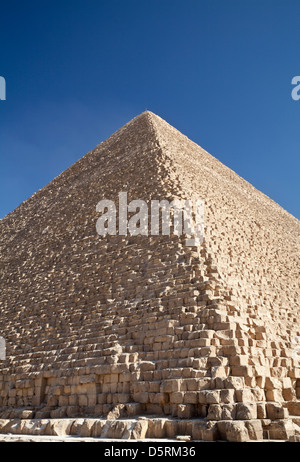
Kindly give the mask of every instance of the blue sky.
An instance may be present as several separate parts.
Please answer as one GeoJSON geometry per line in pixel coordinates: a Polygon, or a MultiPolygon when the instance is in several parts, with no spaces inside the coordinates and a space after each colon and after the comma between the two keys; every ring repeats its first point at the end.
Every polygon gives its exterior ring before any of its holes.
{"type": "Polygon", "coordinates": [[[299,48],[300,44],[300,1],[296,0],[62,0],[18,1],[1,2],[0,31],[0,75],[6,78],[7,100],[0,103],[0,218],[5,215],[136,115],[148,109],[165,119],[295,216],[300,219],[299,183],[300,157],[300,101],[291,99],[292,78],[300,74],[299,48]]]}

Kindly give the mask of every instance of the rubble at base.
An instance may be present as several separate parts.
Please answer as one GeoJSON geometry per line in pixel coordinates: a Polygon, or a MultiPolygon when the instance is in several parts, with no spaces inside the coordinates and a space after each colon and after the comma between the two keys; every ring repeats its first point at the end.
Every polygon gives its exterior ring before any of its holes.
{"type": "Polygon", "coordinates": [[[269,440],[298,441],[300,434],[300,428],[295,422],[300,423],[300,418],[291,420],[285,419],[273,421],[269,419],[257,420],[238,420],[230,421],[226,420],[212,421],[207,421],[203,419],[172,419],[147,416],[141,416],[135,419],[124,419],[110,420],[95,418],[35,419],[0,419],[0,442],[1,435],[72,436],[88,437],[108,439],[136,440],[151,439],[183,439],[181,435],[190,436],[190,441],[218,441],[241,442],[269,440]]]}

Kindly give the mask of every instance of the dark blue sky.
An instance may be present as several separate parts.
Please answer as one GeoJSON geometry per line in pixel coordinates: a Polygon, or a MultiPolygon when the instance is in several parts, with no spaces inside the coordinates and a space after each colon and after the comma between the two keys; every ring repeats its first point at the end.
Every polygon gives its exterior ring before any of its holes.
{"type": "Polygon", "coordinates": [[[6,78],[7,100],[0,103],[0,217],[4,216],[82,156],[135,116],[148,109],[165,119],[295,216],[300,219],[299,183],[300,157],[300,101],[291,99],[292,78],[300,74],[300,4],[299,0],[87,0],[11,1],[1,3],[0,30],[0,75],[6,78]]]}

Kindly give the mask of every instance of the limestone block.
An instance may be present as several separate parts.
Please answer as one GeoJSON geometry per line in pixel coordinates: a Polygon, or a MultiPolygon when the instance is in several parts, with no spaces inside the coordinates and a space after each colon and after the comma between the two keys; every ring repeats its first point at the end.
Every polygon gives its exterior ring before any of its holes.
{"type": "Polygon", "coordinates": [[[275,390],[267,390],[265,394],[266,394],[266,399],[267,401],[282,402],[283,400],[282,391],[277,389],[273,389],[275,390]]]}
{"type": "Polygon", "coordinates": [[[237,403],[236,406],[236,419],[239,420],[247,420],[256,419],[257,417],[257,407],[256,403],[237,403]]]}
{"type": "Polygon", "coordinates": [[[48,419],[39,419],[31,420],[27,419],[23,421],[22,429],[21,430],[22,434],[33,435],[50,435],[51,433],[51,427],[50,420],[48,419]]]}
{"type": "Polygon", "coordinates": [[[113,408],[107,415],[107,420],[114,420],[118,419],[126,414],[126,406],[123,404],[118,404],[113,407],[113,408]]]}
{"type": "Polygon", "coordinates": [[[272,377],[266,377],[265,382],[265,389],[269,391],[270,390],[278,389],[281,390],[282,386],[282,380],[281,382],[278,378],[272,377]]]}
{"type": "Polygon", "coordinates": [[[266,402],[266,408],[267,416],[268,418],[273,420],[276,419],[287,419],[289,414],[289,413],[288,409],[281,406],[279,404],[273,403],[268,402],[267,404],[266,402]]]}
{"type": "Polygon", "coordinates": [[[285,388],[282,390],[282,394],[285,401],[292,401],[297,399],[296,392],[294,388],[292,387],[288,387],[290,388],[285,388]]]}
{"type": "Polygon", "coordinates": [[[235,395],[236,393],[236,398],[238,402],[246,403],[248,402],[252,402],[254,399],[253,395],[250,389],[245,389],[241,390],[236,390],[235,395]]]}
{"type": "Polygon", "coordinates": [[[166,428],[165,423],[166,425],[166,419],[149,419],[148,422],[147,438],[165,438],[166,436],[166,428]]]}
{"type": "MultiPolygon", "coordinates": [[[[92,430],[95,424],[95,420],[93,419],[84,419],[80,426],[77,427],[77,434],[80,436],[85,437],[89,437],[93,436],[93,434],[92,430]]],[[[74,423],[73,422],[72,429],[74,425],[74,423]]]]}
{"type": "Polygon", "coordinates": [[[184,400],[184,397],[185,393],[183,392],[174,392],[170,394],[170,403],[175,404],[183,404],[184,400]]]}
{"type": "Polygon", "coordinates": [[[202,369],[207,367],[207,358],[194,358],[193,361],[193,368],[196,369],[202,369]]]}
{"type": "Polygon", "coordinates": [[[234,376],[249,377],[253,377],[253,373],[254,374],[252,366],[232,366],[231,369],[231,375],[234,376]]]}
{"type": "Polygon", "coordinates": [[[129,417],[137,415],[140,415],[142,412],[142,405],[139,403],[128,403],[124,405],[126,406],[125,407],[126,413],[129,417]]]}
{"type": "Polygon", "coordinates": [[[80,431],[83,424],[85,420],[86,419],[82,419],[78,418],[76,419],[74,419],[70,428],[69,433],[71,435],[80,435],[80,431]]]}
{"type": "Polygon", "coordinates": [[[132,396],[128,393],[119,393],[117,394],[113,394],[113,403],[117,404],[118,403],[127,403],[129,402],[131,398],[129,397],[132,396]]]}
{"type": "Polygon", "coordinates": [[[128,431],[127,429],[128,421],[115,420],[113,421],[106,421],[106,423],[103,428],[102,434],[101,437],[112,438],[122,439],[124,433],[126,433],[126,437],[129,437],[128,431]]]}
{"type": "Polygon", "coordinates": [[[25,424],[23,423],[25,422],[20,419],[12,419],[8,420],[2,420],[2,426],[1,433],[9,433],[16,434],[21,432],[22,425],[25,424]]]}
{"type": "Polygon", "coordinates": [[[179,424],[177,420],[170,420],[168,418],[165,422],[165,427],[164,425],[166,437],[169,438],[175,438],[179,433],[179,424]]]}
{"type": "Polygon", "coordinates": [[[149,393],[147,392],[138,392],[133,394],[133,399],[134,401],[142,404],[144,403],[148,403],[149,401],[149,393]]]}
{"type": "Polygon", "coordinates": [[[112,384],[110,383],[118,383],[119,379],[119,375],[117,374],[109,374],[104,376],[104,382],[103,382],[104,384],[108,383],[112,384]]]}
{"type": "Polygon", "coordinates": [[[92,427],[91,436],[96,437],[101,437],[103,430],[104,426],[105,426],[106,422],[105,420],[95,419],[94,425],[92,427]]]}
{"type": "Polygon", "coordinates": [[[179,404],[177,410],[177,412],[178,418],[183,419],[188,419],[192,417],[193,417],[195,410],[194,406],[191,404],[179,404]]]}
{"type": "MultiPolygon", "coordinates": [[[[95,394],[88,394],[88,406],[95,406],[97,403],[97,395],[95,394]]],[[[118,396],[120,396],[119,394],[118,396]]]]}
{"type": "Polygon", "coordinates": [[[58,404],[60,407],[63,406],[67,406],[69,404],[69,400],[67,396],[59,396],[58,400],[58,404]]]}
{"type": "Polygon", "coordinates": [[[216,404],[220,402],[220,390],[206,390],[203,392],[205,396],[205,402],[208,404],[216,404]]]}
{"type": "Polygon", "coordinates": [[[149,383],[149,392],[151,392],[158,393],[160,390],[160,383],[159,381],[155,382],[154,383],[153,381],[149,383]]]}
{"type": "Polygon", "coordinates": [[[157,404],[151,403],[147,403],[143,405],[146,414],[157,415],[164,415],[164,409],[167,405],[168,408],[168,405],[157,404]]]}
{"type": "Polygon", "coordinates": [[[203,431],[206,430],[207,426],[207,423],[203,421],[195,420],[192,425],[192,436],[193,440],[203,440],[203,431]]]}
{"type": "Polygon", "coordinates": [[[65,387],[61,386],[56,386],[52,388],[51,393],[54,396],[61,396],[59,395],[63,394],[63,388],[65,387]]]}
{"type": "Polygon", "coordinates": [[[168,402],[169,400],[169,395],[166,393],[149,393],[149,401],[150,403],[159,404],[164,404],[168,402]]]}
{"type": "Polygon", "coordinates": [[[233,404],[223,404],[222,407],[221,420],[231,420],[235,419],[236,415],[236,406],[233,404]]]}
{"type": "Polygon", "coordinates": [[[57,406],[58,402],[58,401],[57,397],[53,396],[49,396],[48,400],[47,401],[47,406],[52,407],[53,407],[57,406]]]}
{"type": "Polygon", "coordinates": [[[257,418],[260,419],[266,419],[267,415],[266,408],[266,403],[260,402],[258,402],[257,405],[257,418]]]}
{"type": "Polygon", "coordinates": [[[196,407],[196,415],[201,418],[205,418],[207,415],[208,409],[208,405],[204,404],[198,404],[196,407]]]}
{"type": "Polygon", "coordinates": [[[87,395],[79,395],[78,398],[78,405],[81,406],[87,406],[88,404],[88,399],[87,395]]]}
{"type": "Polygon", "coordinates": [[[287,408],[289,412],[290,415],[295,416],[300,416],[300,401],[296,402],[291,401],[287,403],[287,408]]]}
{"type": "Polygon", "coordinates": [[[80,415],[80,410],[79,406],[73,405],[75,406],[71,405],[66,407],[66,416],[69,417],[75,417],[79,415],[80,415]]]}
{"type": "Polygon", "coordinates": [[[91,375],[87,375],[79,376],[79,384],[81,384],[94,383],[95,381],[95,375],[93,374],[91,375]]]}
{"type": "Polygon", "coordinates": [[[230,376],[224,380],[224,384],[225,388],[238,390],[239,389],[243,389],[245,386],[245,382],[243,377],[238,377],[230,376]]]}
{"type": "Polygon", "coordinates": [[[257,420],[249,420],[245,421],[246,428],[247,428],[250,440],[262,440],[263,438],[263,430],[262,423],[261,421],[256,419],[257,420]]]}
{"type": "Polygon", "coordinates": [[[217,366],[213,366],[212,368],[211,366],[211,375],[213,378],[218,377],[224,378],[228,376],[230,372],[230,367],[217,366]]]}
{"type": "Polygon", "coordinates": [[[221,390],[220,391],[220,402],[225,404],[230,403],[234,403],[236,399],[236,393],[234,389],[223,389],[221,390]]]}
{"type": "Polygon", "coordinates": [[[299,379],[300,379],[300,369],[299,367],[295,367],[295,368],[289,370],[289,374],[288,374],[290,378],[299,379]]]}
{"type": "Polygon", "coordinates": [[[250,437],[245,422],[239,421],[217,421],[217,427],[220,433],[222,439],[232,442],[246,442],[250,440],[250,437]]]}
{"type": "Polygon", "coordinates": [[[219,439],[220,437],[219,430],[218,432],[217,422],[209,421],[208,421],[206,425],[206,428],[203,428],[202,433],[202,437],[203,441],[215,441],[219,439]]]}
{"type": "Polygon", "coordinates": [[[253,371],[255,376],[258,377],[263,377],[270,373],[269,372],[268,368],[262,365],[258,365],[256,363],[253,367],[253,371]]]}
{"type": "Polygon", "coordinates": [[[218,404],[210,404],[208,407],[208,409],[207,420],[211,420],[216,421],[220,420],[222,417],[222,406],[218,404]]]}
{"type": "Polygon", "coordinates": [[[143,361],[139,363],[139,367],[141,371],[141,372],[148,371],[154,371],[155,369],[155,363],[150,361],[143,361]]]}
{"type": "Polygon", "coordinates": [[[249,357],[246,355],[233,355],[235,356],[231,356],[229,360],[230,365],[239,366],[247,366],[249,363],[249,357]]]}
{"type": "MultiPolygon", "coordinates": [[[[68,397],[69,404],[70,406],[74,406],[78,405],[78,395],[73,395],[73,394],[68,397]]],[[[48,405],[52,405],[50,404],[48,403],[48,405]]]]}
{"type": "Polygon", "coordinates": [[[198,400],[200,404],[206,404],[206,390],[202,390],[198,392],[198,400]]]}
{"type": "Polygon", "coordinates": [[[34,411],[32,410],[21,410],[21,412],[19,414],[19,418],[24,419],[33,419],[34,415],[34,411]]]}
{"type": "Polygon", "coordinates": [[[154,374],[154,372],[152,371],[146,371],[142,372],[141,376],[143,380],[148,381],[149,381],[153,380],[154,374]]]}
{"type": "Polygon", "coordinates": [[[180,391],[182,381],[177,379],[170,379],[162,382],[160,387],[160,391],[164,393],[167,392],[172,393],[170,392],[175,392],[180,391]]]}
{"type": "Polygon", "coordinates": [[[70,435],[70,430],[73,423],[73,419],[54,419],[50,421],[50,429],[51,435],[60,436],[70,435]]]}
{"type": "Polygon", "coordinates": [[[131,432],[130,439],[135,439],[139,440],[140,439],[144,439],[146,436],[148,428],[148,420],[144,419],[137,422],[136,422],[131,432]]]}
{"type": "Polygon", "coordinates": [[[50,411],[50,417],[53,419],[60,419],[65,417],[66,415],[66,407],[59,407],[55,409],[50,411]]]}
{"type": "Polygon", "coordinates": [[[131,373],[129,372],[124,372],[120,374],[119,379],[120,382],[130,382],[131,380],[131,373]]]}
{"type": "Polygon", "coordinates": [[[109,403],[101,405],[103,406],[103,414],[106,415],[113,409],[113,405],[109,403]]]}
{"type": "Polygon", "coordinates": [[[283,378],[287,376],[287,369],[285,367],[281,367],[280,366],[276,367],[272,367],[270,368],[270,372],[272,377],[283,378]]]}
{"type": "Polygon", "coordinates": [[[273,439],[284,440],[288,440],[295,435],[295,428],[292,421],[288,420],[277,420],[279,421],[272,422],[268,428],[269,439],[273,439]]]}
{"type": "Polygon", "coordinates": [[[100,393],[102,394],[98,394],[97,397],[97,403],[99,404],[103,404],[107,403],[107,394],[105,393],[100,393]]]}
{"type": "Polygon", "coordinates": [[[265,394],[264,390],[261,389],[256,387],[257,388],[252,388],[251,391],[253,398],[253,400],[257,402],[258,401],[264,401],[265,399],[265,394]]]}
{"type": "Polygon", "coordinates": [[[195,391],[184,392],[184,400],[183,402],[187,404],[197,404],[198,402],[198,393],[195,391]]]}

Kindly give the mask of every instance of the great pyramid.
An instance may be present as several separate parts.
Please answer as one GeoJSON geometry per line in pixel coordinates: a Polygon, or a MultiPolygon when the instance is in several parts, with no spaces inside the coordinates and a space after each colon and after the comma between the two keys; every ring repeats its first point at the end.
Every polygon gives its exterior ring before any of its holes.
{"type": "Polygon", "coordinates": [[[300,420],[299,221],[273,201],[155,114],[146,111],[132,120],[40,190],[0,221],[1,243],[1,305],[0,334],[6,340],[6,359],[0,362],[0,433],[61,434],[126,438],[160,438],[186,434],[197,440],[219,440],[240,441],[270,439],[299,440],[300,420]],[[117,202],[119,191],[126,191],[129,200],[202,199],[205,205],[205,239],[199,246],[185,245],[185,235],[115,235],[99,236],[96,231],[97,203],[104,198],[117,202]]]}

